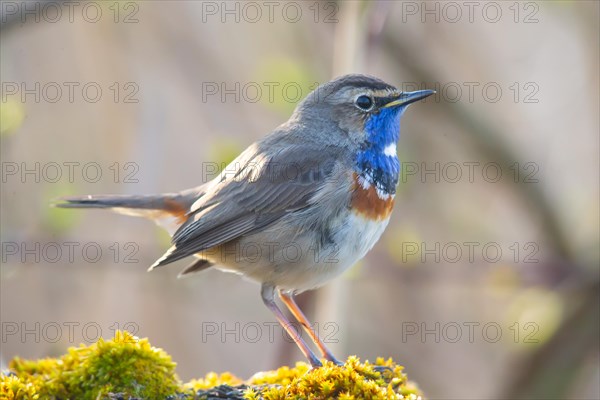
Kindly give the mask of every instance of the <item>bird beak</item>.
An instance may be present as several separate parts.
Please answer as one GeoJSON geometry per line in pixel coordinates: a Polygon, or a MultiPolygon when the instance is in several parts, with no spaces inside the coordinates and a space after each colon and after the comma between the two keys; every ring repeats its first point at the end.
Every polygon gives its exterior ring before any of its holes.
{"type": "Polygon", "coordinates": [[[401,93],[383,106],[385,108],[401,106],[406,106],[412,103],[423,99],[427,97],[436,93],[435,91],[431,90],[418,90],[420,91],[406,92],[401,93]]]}

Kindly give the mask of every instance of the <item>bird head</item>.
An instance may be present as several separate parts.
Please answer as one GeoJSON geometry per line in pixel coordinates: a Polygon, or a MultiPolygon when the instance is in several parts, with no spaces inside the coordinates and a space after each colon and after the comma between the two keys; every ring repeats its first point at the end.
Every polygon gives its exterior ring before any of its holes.
{"type": "MultiPolygon", "coordinates": [[[[382,151],[391,144],[395,145],[399,137],[400,123],[400,117],[409,105],[436,93],[431,90],[422,90],[410,92],[403,92],[395,87],[377,78],[365,75],[353,74],[340,77],[317,88],[298,106],[295,113],[297,117],[301,116],[323,126],[332,123],[344,132],[352,142],[364,146],[378,147],[382,151]]],[[[322,134],[328,134],[325,129],[322,134]]]]}

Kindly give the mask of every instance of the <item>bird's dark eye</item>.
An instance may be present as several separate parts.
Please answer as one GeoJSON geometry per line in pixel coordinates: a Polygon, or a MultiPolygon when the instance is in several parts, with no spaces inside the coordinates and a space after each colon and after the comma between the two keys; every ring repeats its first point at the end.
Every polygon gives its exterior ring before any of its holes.
{"type": "Polygon", "coordinates": [[[355,103],[357,107],[363,110],[367,111],[372,108],[373,103],[372,99],[368,96],[364,95],[360,95],[356,100],[355,103]]]}

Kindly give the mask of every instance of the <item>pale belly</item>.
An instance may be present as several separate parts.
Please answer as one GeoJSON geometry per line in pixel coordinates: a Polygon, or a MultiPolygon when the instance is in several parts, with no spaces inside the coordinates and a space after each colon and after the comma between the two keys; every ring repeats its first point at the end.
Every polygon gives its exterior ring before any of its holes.
{"type": "Polygon", "coordinates": [[[274,236],[267,231],[258,235],[254,235],[231,244],[207,257],[221,270],[238,273],[251,280],[271,284],[279,288],[301,292],[319,287],[337,277],[363,257],[378,241],[389,222],[389,218],[377,221],[366,218],[358,214],[351,212],[340,219],[331,230],[331,241],[324,245],[319,244],[317,235],[301,235],[273,240],[274,236]]]}

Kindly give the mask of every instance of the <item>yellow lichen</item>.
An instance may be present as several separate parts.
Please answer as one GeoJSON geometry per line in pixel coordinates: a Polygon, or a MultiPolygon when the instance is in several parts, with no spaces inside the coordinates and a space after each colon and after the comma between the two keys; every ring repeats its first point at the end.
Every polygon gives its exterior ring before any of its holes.
{"type": "Polygon", "coordinates": [[[39,395],[34,384],[18,377],[13,375],[9,376],[3,376],[0,380],[0,399],[39,399],[39,395]]]}
{"type": "Polygon", "coordinates": [[[375,364],[361,363],[357,357],[350,357],[342,367],[328,362],[321,368],[309,370],[309,366],[300,362],[294,369],[282,368],[276,371],[253,377],[246,384],[251,385],[269,383],[275,385],[264,389],[258,396],[255,390],[246,397],[251,399],[261,398],[268,400],[299,399],[310,398],[371,399],[417,399],[419,395],[418,389],[413,385],[408,385],[406,376],[402,372],[403,367],[394,364],[392,360],[378,359],[375,364]]]}
{"type": "Polygon", "coordinates": [[[274,371],[259,372],[249,379],[250,384],[257,385],[273,384],[284,385],[289,385],[293,380],[306,374],[311,369],[309,364],[302,362],[297,362],[295,368],[291,368],[284,366],[274,371]]]}
{"type": "Polygon", "coordinates": [[[366,398],[379,399],[418,399],[421,393],[414,384],[408,382],[406,377],[403,373],[403,367],[397,365],[391,359],[385,360],[381,358],[377,359],[375,364],[361,363],[357,357],[350,357],[344,366],[338,366],[327,362],[322,368],[312,369],[305,363],[297,363],[295,368],[282,367],[274,371],[257,373],[245,383],[252,387],[246,391],[245,396],[248,400],[262,399],[269,400],[288,399],[317,398],[362,399],[366,398]]]}
{"type": "Polygon", "coordinates": [[[303,399],[307,398],[320,399],[336,398],[343,399],[403,399],[416,400],[421,396],[417,387],[409,382],[401,367],[391,360],[377,359],[375,363],[361,363],[357,357],[351,357],[341,367],[327,361],[321,368],[311,369],[307,363],[298,362],[294,368],[282,367],[276,370],[258,373],[246,381],[226,372],[221,374],[209,373],[205,377],[181,384],[175,374],[175,365],[163,350],[154,348],[144,339],[137,338],[126,332],[117,332],[114,339],[106,341],[101,339],[94,345],[71,348],[61,358],[30,361],[16,358],[10,362],[10,374],[0,376],[0,399],[57,399],[66,398],[89,399],[106,399],[117,393],[119,398],[159,399],[174,395],[173,398],[186,399],[206,398],[215,392],[222,398],[257,400],[303,399]]]}
{"type": "Polygon", "coordinates": [[[232,374],[228,372],[223,373],[219,375],[219,374],[213,372],[209,372],[204,378],[198,379],[194,379],[187,383],[182,386],[186,390],[192,390],[195,392],[199,390],[204,390],[212,388],[221,385],[227,385],[234,386],[241,385],[243,381],[232,374]]]}

